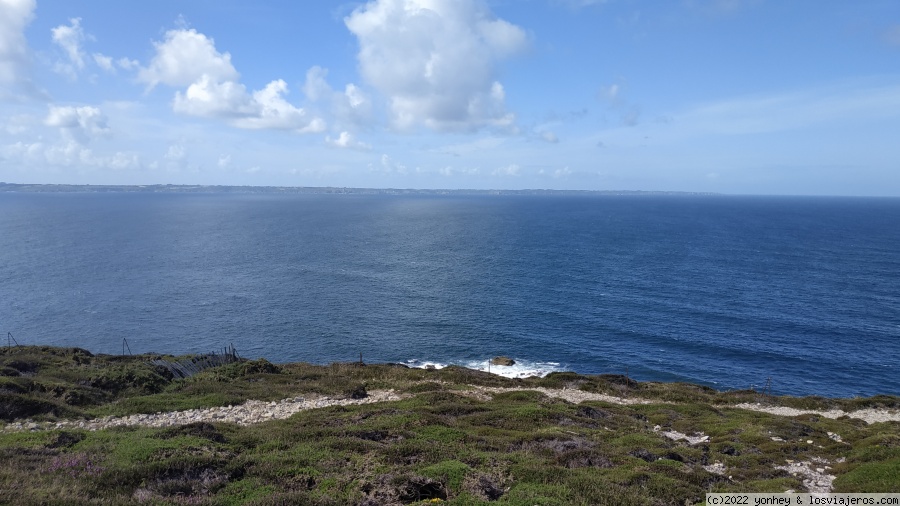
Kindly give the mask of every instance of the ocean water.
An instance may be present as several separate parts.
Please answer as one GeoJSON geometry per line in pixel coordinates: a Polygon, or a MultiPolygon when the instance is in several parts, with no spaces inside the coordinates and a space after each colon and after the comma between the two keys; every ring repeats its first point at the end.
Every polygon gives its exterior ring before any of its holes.
{"type": "Polygon", "coordinates": [[[0,193],[0,330],[5,345],[8,331],[19,343],[76,346],[103,353],[122,353],[123,337],[132,352],[194,353],[214,350],[233,343],[243,356],[318,363],[341,361],[400,362],[415,366],[457,364],[486,369],[489,357],[508,354],[519,362],[513,369],[491,368],[507,375],[543,374],[556,370],[625,374],[640,380],[695,382],[724,390],[770,385],[776,394],[840,396],[900,394],[900,199],[697,196],[451,196],[97,193],[35,194],[0,193]]]}

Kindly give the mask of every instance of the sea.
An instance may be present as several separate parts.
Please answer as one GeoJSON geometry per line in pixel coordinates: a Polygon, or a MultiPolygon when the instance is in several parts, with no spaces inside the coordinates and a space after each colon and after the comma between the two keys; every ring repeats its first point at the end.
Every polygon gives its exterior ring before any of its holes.
{"type": "Polygon", "coordinates": [[[641,381],[690,382],[724,390],[753,388],[779,394],[842,397],[900,394],[900,199],[689,195],[362,195],[243,193],[28,193],[0,192],[0,335],[3,344],[76,346],[98,353],[207,353],[233,345],[241,356],[277,362],[395,362],[414,367],[460,365],[518,378],[564,370],[588,374],[622,374],[641,381]],[[514,358],[513,367],[489,366],[489,359],[500,354],[514,358]]]}

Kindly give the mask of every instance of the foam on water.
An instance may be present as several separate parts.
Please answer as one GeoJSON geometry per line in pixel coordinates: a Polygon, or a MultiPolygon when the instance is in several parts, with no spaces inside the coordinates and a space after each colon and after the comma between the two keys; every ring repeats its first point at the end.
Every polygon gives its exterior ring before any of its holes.
{"type": "Polygon", "coordinates": [[[543,377],[552,372],[557,372],[567,370],[559,362],[541,362],[517,359],[514,358],[515,364],[511,366],[499,366],[490,364],[490,359],[463,361],[447,363],[442,362],[412,359],[406,361],[406,365],[415,368],[427,368],[430,366],[436,369],[441,369],[449,365],[456,365],[479,371],[488,372],[509,378],[543,377]]]}

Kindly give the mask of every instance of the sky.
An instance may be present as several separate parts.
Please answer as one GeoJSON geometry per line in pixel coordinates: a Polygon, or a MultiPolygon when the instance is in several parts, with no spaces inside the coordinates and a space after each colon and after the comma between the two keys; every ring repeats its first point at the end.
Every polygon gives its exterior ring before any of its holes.
{"type": "Polygon", "coordinates": [[[748,194],[900,196],[900,0],[375,0],[370,2],[203,0],[0,0],[0,180],[8,183],[248,185],[468,189],[550,189],[684,191],[748,194]]]}

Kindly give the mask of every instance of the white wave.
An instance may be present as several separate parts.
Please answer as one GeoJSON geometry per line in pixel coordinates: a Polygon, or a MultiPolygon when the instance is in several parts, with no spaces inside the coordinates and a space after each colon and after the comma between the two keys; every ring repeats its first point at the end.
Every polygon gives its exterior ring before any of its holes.
{"type": "Polygon", "coordinates": [[[500,366],[490,364],[490,359],[471,361],[464,361],[456,363],[444,363],[440,362],[414,359],[407,360],[406,364],[410,367],[419,368],[427,368],[430,366],[436,369],[441,369],[449,365],[456,365],[475,370],[487,372],[509,378],[543,377],[552,372],[562,371],[566,370],[559,362],[540,362],[518,359],[514,358],[515,364],[511,366],[500,366]]]}

